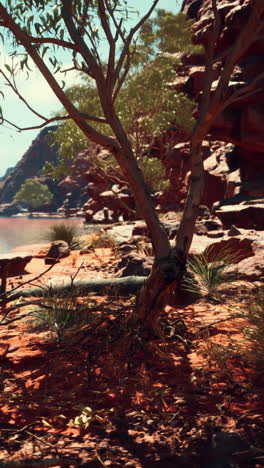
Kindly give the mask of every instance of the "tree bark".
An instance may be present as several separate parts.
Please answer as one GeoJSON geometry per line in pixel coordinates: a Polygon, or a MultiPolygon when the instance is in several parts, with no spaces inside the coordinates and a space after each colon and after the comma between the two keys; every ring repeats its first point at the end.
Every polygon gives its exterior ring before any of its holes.
{"type": "Polygon", "coordinates": [[[136,276],[129,276],[122,278],[118,278],[102,279],[98,278],[94,279],[76,279],[73,281],[68,278],[55,278],[49,281],[48,288],[38,287],[18,289],[12,294],[12,291],[6,296],[5,301],[10,302],[20,298],[41,297],[45,297],[51,290],[53,294],[69,293],[81,296],[87,296],[91,293],[98,295],[124,295],[137,294],[140,289],[146,280],[146,277],[136,276]]]}

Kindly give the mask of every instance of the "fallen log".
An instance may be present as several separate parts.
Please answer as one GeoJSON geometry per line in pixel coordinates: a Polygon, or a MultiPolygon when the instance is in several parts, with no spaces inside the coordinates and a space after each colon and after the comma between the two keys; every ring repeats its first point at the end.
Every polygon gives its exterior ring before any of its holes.
{"type": "Polygon", "coordinates": [[[10,302],[19,298],[44,297],[53,294],[67,293],[67,295],[78,296],[86,296],[91,293],[101,296],[104,295],[113,295],[126,296],[132,294],[136,294],[142,286],[147,277],[139,276],[128,276],[121,278],[113,278],[101,279],[103,278],[89,279],[84,278],[71,280],[73,279],[66,277],[57,277],[53,278],[44,286],[19,289],[6,295],[5,302],[10,302]]]}

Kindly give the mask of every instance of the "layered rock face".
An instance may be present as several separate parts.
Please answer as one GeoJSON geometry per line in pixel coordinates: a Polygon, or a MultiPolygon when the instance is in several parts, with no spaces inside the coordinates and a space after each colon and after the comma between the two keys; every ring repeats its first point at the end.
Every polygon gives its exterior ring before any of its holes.
{"type": "MultiPolygon", "coordinates": [[[[264,17],[263,20],[262,34],[259,34],[259,39],[251,45],[249,49],[242,55],[239,63],[235,69],[228,88],[227,95],[244,86],[248,86],[248,93],[241,99],[226,108],[222,114],[217,118],[211,130],[210,138],[233,144],[225,159],[229,170],[225,178],[227,182],[224,206],[243,202],[250,206],[250,199],[255,200],[251,209],[253,226],[259,229],[263,228],[263,212],[261,217],[256,213],[254,207],[257,201],[261,204],[264,197],[264,134],[263,130],[264,114],[264,64],[263,60],[264,52],[264,17]]],[[[219,56],[223,56],[230,51],[249,16],[253,4],[247,0],[218,0],[217,4],[221,20],[223,25],[218,47],[219,56]]],[[[211,37],[211,30],[213,22],[213,16],[211,6],[211,0],[185,0],[182,7],[182,11],[195,20],[194,29],[194,42],[207,47],[211,37]]],[[[194,56],[186,60],[186,65],[189,70],[189,76],[187,80],[178,82],[178,89],[186,91],[193,96],[197,96],[202,88],[204,73],[203,59],[199,61],[199,56],[195,64],[194,56]]],[[[219,73],[221,69],[220,61],[216,67],[215,81],[219,78],[219,73]]],[[[226,214],[222,216],[221,210],[217,213],[224,223],[227,218],[226,214]]],[[[248,227],[250,220],[244,222],[240,227],[248,227]]]]}

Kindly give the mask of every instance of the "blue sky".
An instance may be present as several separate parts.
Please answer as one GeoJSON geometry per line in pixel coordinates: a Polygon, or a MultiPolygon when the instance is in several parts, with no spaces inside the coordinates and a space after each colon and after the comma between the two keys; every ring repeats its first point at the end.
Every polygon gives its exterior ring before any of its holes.
{"type": "MultiPolygon", "coordinates": [[[[44,116],[49,117],[55,111],[59,110],[61,106],[57,99],[37,70],[34,69],[27,80],[24,75],[18,76],[17,81],[18,88],[36,110],[44,116]]],[[[19,132],[7,125],[0,125],[0,139],[1,143],[0,150],[0,177],[4,174],[7,168],[15,166],[29,147],[32,141],[38,134],[40,130],[30,130],[19,132]]],[[[0,91],[4,91],[5,99],[1,99],[0,104],[3,110],[4,117],[20,127],[25,127],[35,125],[41,123],[35,117],[4,83],[0,80],[0,91]]],[[[183,0],[160,0],[158,6],[160,8],[172,11],[176,14],[179,10],[183,0]]],[[[143,14],[152,3],[152,0],[134,0],[133,7],[143,14]]],[[[11,60],[3,46],[0,46],[0,67],[4,69],[4,64],[10,62],[11,60]]],[[[70,75],[68,81],[69,85],[74,83],[76,79],[75,75],[70,75]]]]}

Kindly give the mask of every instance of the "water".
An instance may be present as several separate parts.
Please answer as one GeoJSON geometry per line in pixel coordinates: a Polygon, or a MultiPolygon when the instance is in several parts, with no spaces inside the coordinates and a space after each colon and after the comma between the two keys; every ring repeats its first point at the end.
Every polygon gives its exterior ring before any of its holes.
{"type": "Polygon", "coordinates": [[[10,253],[15,248],[21,246],[40,243],[46,243],[43,239],[43,234],[48,230],[49,226],[59,223],[74,224],[80,229],[80,233],[84,233],[88,231],[84,229],[83,220],[79,218],[64,219],[44,218],[29,218],[25,217],[17,218],[12,217],[8,218],[0,217],[0,254],[10,253]]]}

